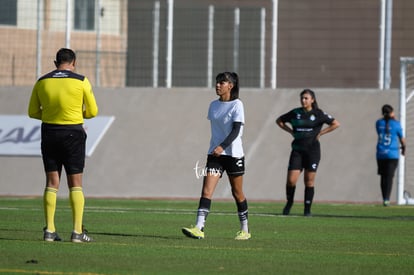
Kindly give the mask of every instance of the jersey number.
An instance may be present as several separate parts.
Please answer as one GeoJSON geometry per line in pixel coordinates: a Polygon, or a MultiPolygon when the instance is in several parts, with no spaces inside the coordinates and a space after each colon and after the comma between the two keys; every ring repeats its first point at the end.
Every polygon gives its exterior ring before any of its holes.
{"type": "Polygon", "coordinates": [[[391,135],[389,134],[380,134],[380,143],[386,146],[390,145],[391,143],[391,135]]]}

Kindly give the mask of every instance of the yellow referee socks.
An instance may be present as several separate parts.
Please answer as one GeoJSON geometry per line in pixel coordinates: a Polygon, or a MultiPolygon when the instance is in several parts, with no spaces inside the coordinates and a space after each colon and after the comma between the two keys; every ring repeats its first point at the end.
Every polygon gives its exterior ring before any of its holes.
{"type": "Polygon", "coordinates": [[[54,221],[54,219],[56,207],[57,194],[58,190],[54,188],[48,187],[46,187],[44,191],[43,201],[44,203],[44,209],[47,231],[51,232],[55,232],[56,231],[54,221]]]}
{"type": "Polygon", "coordinates": [[[83,192],[82,187],[72,187],[71,189],[70,187],[70,192],[69,197],[72,209],[74,231],[79,234],[82,233],[82,225],[84,206],[85,201],[83,192]]]}

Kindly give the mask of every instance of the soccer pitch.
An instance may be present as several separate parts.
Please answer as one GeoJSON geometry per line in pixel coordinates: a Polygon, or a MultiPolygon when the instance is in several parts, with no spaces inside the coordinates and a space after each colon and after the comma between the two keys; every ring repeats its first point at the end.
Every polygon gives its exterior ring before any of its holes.
{"type": "Polygon", "coordinates": [[[240,229],[234,201],[214,201],[207,221],[204,241],[186,238],[181,232],[182,227],[194,224],[198,201],[160,200],[105,199],[87,198],[84,219],[85,226],[94,239],[95,243],[74,244],[69,241],[72,219],[68,200],[59,198],[55,224],[63,242],[48,243],[43,241],[42,229],[44,225],[42,198],[18,198],[2,197],[0,201],[0,274],[196,274],[412,274],[414,270],[414,206],[390,206],[358,204],[324,204],[316,202],[313,208],[313,218],[302,217],[303,208],[301,203],[294,204],[292,215],[287,217],[280,215],[283,205],[279,203],[249,202],[249,224],[253,239],[246,241],[234,241],[235,233],[240,229]]]}

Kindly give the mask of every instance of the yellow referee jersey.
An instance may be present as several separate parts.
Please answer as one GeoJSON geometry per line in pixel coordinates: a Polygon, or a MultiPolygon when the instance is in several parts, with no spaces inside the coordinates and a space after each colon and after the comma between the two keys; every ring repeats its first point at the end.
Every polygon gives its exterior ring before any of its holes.
{"type": "Polygon", "coordinates": [[[62,125],[79,124],[83,124],[84,118],[94,118],[98,113],[98,109],[91,85],[87,77],[75,73],[67,70],[55,70],[41,77],[36,83],[33,89],[28,109],[28,113],[29,117],[42,120],[45,123],[62,125]]]}

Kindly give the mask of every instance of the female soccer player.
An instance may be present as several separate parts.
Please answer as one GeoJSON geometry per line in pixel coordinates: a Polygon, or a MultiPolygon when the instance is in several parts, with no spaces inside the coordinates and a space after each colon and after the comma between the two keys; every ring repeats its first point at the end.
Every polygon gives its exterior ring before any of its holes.
{"type": "Polygon", "coordinates": [[[197,213],[196,224],[194,227],[186,228],[182,228],[182,232],[189,237],[199,239],[203,239],[205,222],[210,210],[212,197],[215,189],[224,171],[227,173],[231,187],[232,194],[236,202],[240,224],[240,231],[237,232],[235,240],[247,240],[251,238],[248,228],[248,207],[246,198],[243,192],[244,154],[241,140],[245,120],[243,103],[239,98],[239,82],[238,75],[233,72],[225,72],[216,75],[216,93],[220,98],[211,102],[208,111],[208,116],[211,126],[211,137],[206,166],[206,174],[203,179],[203,185],[197,213]]]}
{"type": "Polygon", "coordinates": [[[294,201],[294,197],[297,181],[303,169],[305,170],[304,175],[305,192],[304,211],[304,216],[311,216],[311,207],[314,195],[314,185],[316,173],[321,155],[319,137],[332,131],[339,127],[339,122],[335,119],[321,110],[318,106],[314,92],[309,89],[305,89],[300,94],[301,107],[293,109],[277,118],[276,123],[278,126],[293,136],[292,148],[289,160],[286,187],[286,194],[287,202],[283,210],[283,215],[289,215],[292,206],[294,201]],[[328,124],[328,127],[323,128],[324,123],[328,124]]]}
{"type": "Polygon", "coordinates": [[[380,183],[383,201],[383,206],[388,206],[390,202],[390,197],[392,189],[393,179],[396,168],[398,164],[399,156],[399,146],[401,143],[401,154],[405,155],[405,140],[400,122],[395,119],[393,107],[387,104],[382,107],[382,118],[376,121],[376,129],[378,137],[376,149],[376,156],[378,168],[378,173],[380,176],[380,183]]]}

